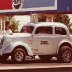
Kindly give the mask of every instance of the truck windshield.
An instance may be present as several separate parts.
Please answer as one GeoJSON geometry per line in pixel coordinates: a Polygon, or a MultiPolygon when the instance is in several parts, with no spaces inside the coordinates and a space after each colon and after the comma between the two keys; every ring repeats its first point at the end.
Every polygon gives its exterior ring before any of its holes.
{"type": "Polygon", "coordinates": [[[33,26],[23,26],[20,32],[21,33],[32,33],[34,28],[33,26]]]}

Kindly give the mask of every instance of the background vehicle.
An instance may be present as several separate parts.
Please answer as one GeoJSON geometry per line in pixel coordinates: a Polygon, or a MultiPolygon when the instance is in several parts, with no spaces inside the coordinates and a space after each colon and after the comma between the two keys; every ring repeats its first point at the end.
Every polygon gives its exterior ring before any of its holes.
{"type": "Polygon", "coordinates": [[[0,54],[2,58],[3,61],[9,57],[7,56],[11,56],[12,61],[18,63],[23,63],[27,55],[28,56],[32,56],[37,55],[43,60],[49,60],[53,57],[55,56],[59,62],[63,62],[67,63],[71,62],[72,54],[72,36],[70,34],[68,29],[64,24],[52,22],[41,22],[39,23],[30,23],[24,26],[23,27],[21,30],[22,33],[15,34],[11,35],[7,35],[3,36],[3,38],[1,40],[0,54]]]}

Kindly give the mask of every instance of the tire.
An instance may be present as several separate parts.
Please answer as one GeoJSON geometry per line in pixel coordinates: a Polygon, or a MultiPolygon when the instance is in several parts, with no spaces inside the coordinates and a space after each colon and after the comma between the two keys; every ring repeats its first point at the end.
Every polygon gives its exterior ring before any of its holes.
{"type": "Polygon", "coordinates": [[[72,51],[71,47],[67,46],[62,46],[59,51],[57,59],[59,62],[68,63],[70,63],[72,58],[72,51]]]}
{"type": "Polygon", "coordinates": [[[9,55],[2,55],[4,56],[0,56],[0,62],[2,63],[6,61],[8,59],[9,55]]]}
{"type": "Polygon", "coordinates": [[[3,55],[2,58],[3,61],[7,60],[9,56],[10,55],[3,55]]]}
{"type": "Polygon", "coordinates": [[[39,58],[43,61],[51,61],[49,60],[53,57],[52,56],[44,55],[39,55],[39,58]]]}
{"type": "Polygon", "coordinates": [[[14,51],[12,53],[11,58],[14,64],[15,63],[23,63],[25,60],[26,56],[26,52],[23,50],[25,49],[23,49],[19,47],[19,48],[14,49],[14,51]]]}

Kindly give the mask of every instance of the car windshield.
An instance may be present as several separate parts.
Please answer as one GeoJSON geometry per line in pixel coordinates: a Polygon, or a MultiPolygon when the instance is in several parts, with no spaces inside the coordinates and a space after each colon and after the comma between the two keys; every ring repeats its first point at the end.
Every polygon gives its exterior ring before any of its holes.
{"type": "Polygon", "coordinates": [[[20,32],[21,33],[32,33],[34,28],[33,26],[23,26],[20,32]]]}

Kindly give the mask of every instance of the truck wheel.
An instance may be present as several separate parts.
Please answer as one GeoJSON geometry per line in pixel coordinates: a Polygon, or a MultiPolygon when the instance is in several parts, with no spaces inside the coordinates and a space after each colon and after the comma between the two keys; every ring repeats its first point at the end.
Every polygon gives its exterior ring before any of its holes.
{"type": "Polygon", "coordinates": [[[58,57],[57,58],[59,62],[70,63],[72,58],[72,49],[68,46],[62,46],[59,51],[58,57]]]}
{"type": "Polygon", "coordinates": [[[39,58],[43,61],[49,61],[52,57],[53,56],[43,55],[39,55],[39,58]]]}
{"type": "Polygon", "coordinates": [[[14,63],[23,63],[25,60],[26,54],[24,50],[25,49],[20,48],[16,48],[12,53],[11,58],[14,63]]]}

